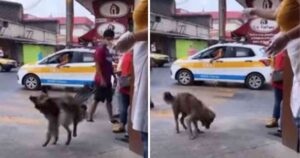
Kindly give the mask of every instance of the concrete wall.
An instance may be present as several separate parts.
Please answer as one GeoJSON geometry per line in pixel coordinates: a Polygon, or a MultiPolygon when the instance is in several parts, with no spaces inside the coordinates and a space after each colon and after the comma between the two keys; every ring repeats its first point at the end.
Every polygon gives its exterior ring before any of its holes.
{"type": "Polygon", "coordinates": [[[59,26],[58,21],[24,21],[23,23],[26,25],[35,27],[43,29],[54,33],[57,34],[59,30],[59,26]]]}
{"type": "Polygon", "coordinates": [[[160,22],[151,23],[151,31],[153,32],[165,34],[174,34],[189,37],[199,38],[203,39],[207,39],[209,38],[209,34],[210,28],[207,26],[201,25],[194,23],[181,20],[171,17],[164,16],[160,14],[151,13],[151,21],[155,21],[155,17],[159,16],[161,18],[160,22]]]}
{"type": "Polygon", "coordinates": [[[193,23],[200,25],[207,26],[205,27],[210,27],[212,23],[212,19],[210,15],[206,15],[208,16],[176,16],[176,20],[177,19],[193,23]]]}
{"type": "Polygon", "coordinates": [[[55,47],[53,46],[38,45],[28,44],[23,44],[23,60],[24,64],[31,63],[38,61],[39,52],[40,54],[41,52],[43,57],[44,57],[50,54],[55,52],[55,47]]]}
{"type": "Polygon", "coordinates": [[[188,57],[188,52],[190,48],[194,48],[199,51],[208,47],[208,43],[207,41],[199,40],[191,40],[181,39],[177,39],[176,42],[176,56],[177,58],[181,58],[188,57]]]}

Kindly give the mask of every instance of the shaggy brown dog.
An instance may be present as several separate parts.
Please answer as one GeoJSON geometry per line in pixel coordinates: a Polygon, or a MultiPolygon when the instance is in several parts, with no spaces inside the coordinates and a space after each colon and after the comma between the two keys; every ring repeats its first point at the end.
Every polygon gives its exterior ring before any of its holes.
{"type": "Polygon", "coordinates": [[[70,96],[58,97],[49,97],[46,89],[43,89],[42,93],[38,96],[30,96],[29,98],[34,104],[36,109],[38,110],[45,116],[48,121],[48,129],[45,144],[44,142],[43,147],[47,146],[51,138],[54,137],[54,141],[53,144],[56,144],[58,140],[59,134],[59,126],[61,125],[65,128],[68,133],[68,137],[65,145],[69,145],[71,140],[71,130],[68,126],[73,123],[73,136],[76,137],[77,135],[77,127],[78,123],[82,121],[86,116],[86,112],[87,108],[86,105],[78,103],[74,98],[70,96]]]}
{"type": "Polygon", "coordinates": [[[191,124],[192,123],[194,124],[195,128],[198,133],[202,133],[202,132],[198,127],[197,125],[197,121],[200,121],[204,127],[205,126],[208,130],[216,115],[214,112],[203,104],[203,103],[190,93],[182,93],[176,94],[178,95],[174,97],[170,92],[165,92],[164,95],[164,99],[167,104],[171,104],[172,106],[173,111],[175,119],[176,127],[176,132],[179,133],[178,117],[180,113],[183,116],[179,119],[184,129],[188,129],[190,134],[190,139],[194,139],[196,135],[193,135],[191,124]],[[184,122],[184,120],[186,116],[187,118],[187,128],[184,122]]]}

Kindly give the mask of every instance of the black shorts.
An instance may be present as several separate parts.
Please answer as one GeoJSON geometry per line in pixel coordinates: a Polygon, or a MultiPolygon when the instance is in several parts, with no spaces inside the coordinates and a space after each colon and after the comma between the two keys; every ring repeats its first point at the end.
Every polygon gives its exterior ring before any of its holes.
{"type": "Polygon", "coordinates": [[[113,92],[112,87],[108,87],[96,86],[96,92],[95,90],[94,100],[97,102],[110,102],[110,103],[112,102],[113,92]]]}

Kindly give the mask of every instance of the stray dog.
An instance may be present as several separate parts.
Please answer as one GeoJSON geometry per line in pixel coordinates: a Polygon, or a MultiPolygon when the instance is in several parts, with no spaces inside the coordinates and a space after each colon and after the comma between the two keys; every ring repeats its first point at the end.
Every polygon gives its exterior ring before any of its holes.
{"type": "Polygon", "coordinates": [[[54,136],[54,143],[53,141],[54,146],[57,142],[59,137],[59,126],[62,125],[66,130],[68,134],[67,142],[64,144],[69,145],[72,137],[72,133],[69,127],[70,124],[73,123],[73,136],[76,137],[77,135],[77,124],[81,121],[86,118],[87,105],[79,104],[74,98],[70,96],[60,97],[49,97],[46,89],[43,89],[41,95],[37,96],[30,96],[29,98],[34,104],[36,109],[40,111],[46,118],[48,121],[48,129],[45,144],[44,142],[43,147],[47,146],[52,136],[53,138],[54,136]]]}
{"type": "Polygon", "coordinates": [[[180,93],[176,95],[178,96],[174,96],[169,92],[165,92],[163,98],[167,104],[171,104],[172,106],[173,111],[175,119],[176,127],[176,132],[179,133],[178,117],[180,113],[182,115],[180,119],[180,121],[184,129],[188,129],[190,134],[190,139],[194,139],[196,135],[193,135],[191,124],[192,123],[194,124],[195,128],[198,133],[204,133],[198,128],[197,121],[201,121],[202,125],[206,127],[206,129],[209,129],[211,124],[214,120],[216,116],[214,112],[207,107],[199,100],[196,97],[189,93],[180,93]],[[184,123],[184,120],[186,116],[187,118],[187,127],[184,123]]]}

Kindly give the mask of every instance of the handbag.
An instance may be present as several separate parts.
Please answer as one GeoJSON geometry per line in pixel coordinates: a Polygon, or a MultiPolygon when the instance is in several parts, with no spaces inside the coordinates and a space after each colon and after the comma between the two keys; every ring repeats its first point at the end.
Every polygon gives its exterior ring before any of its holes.
{"type": "Polygon", "coordinates": [[[272,75],[272,81],[275,82],[282,82],[283,80],[283,71],[281,70],[277,70],[273,72],[272,75]]]}
{"type": "Polygon", "coordinates": [[[131,76],[120,76],[119,79],[119,84],[121,88],[128,87],[130,86],[131,76]]]}

